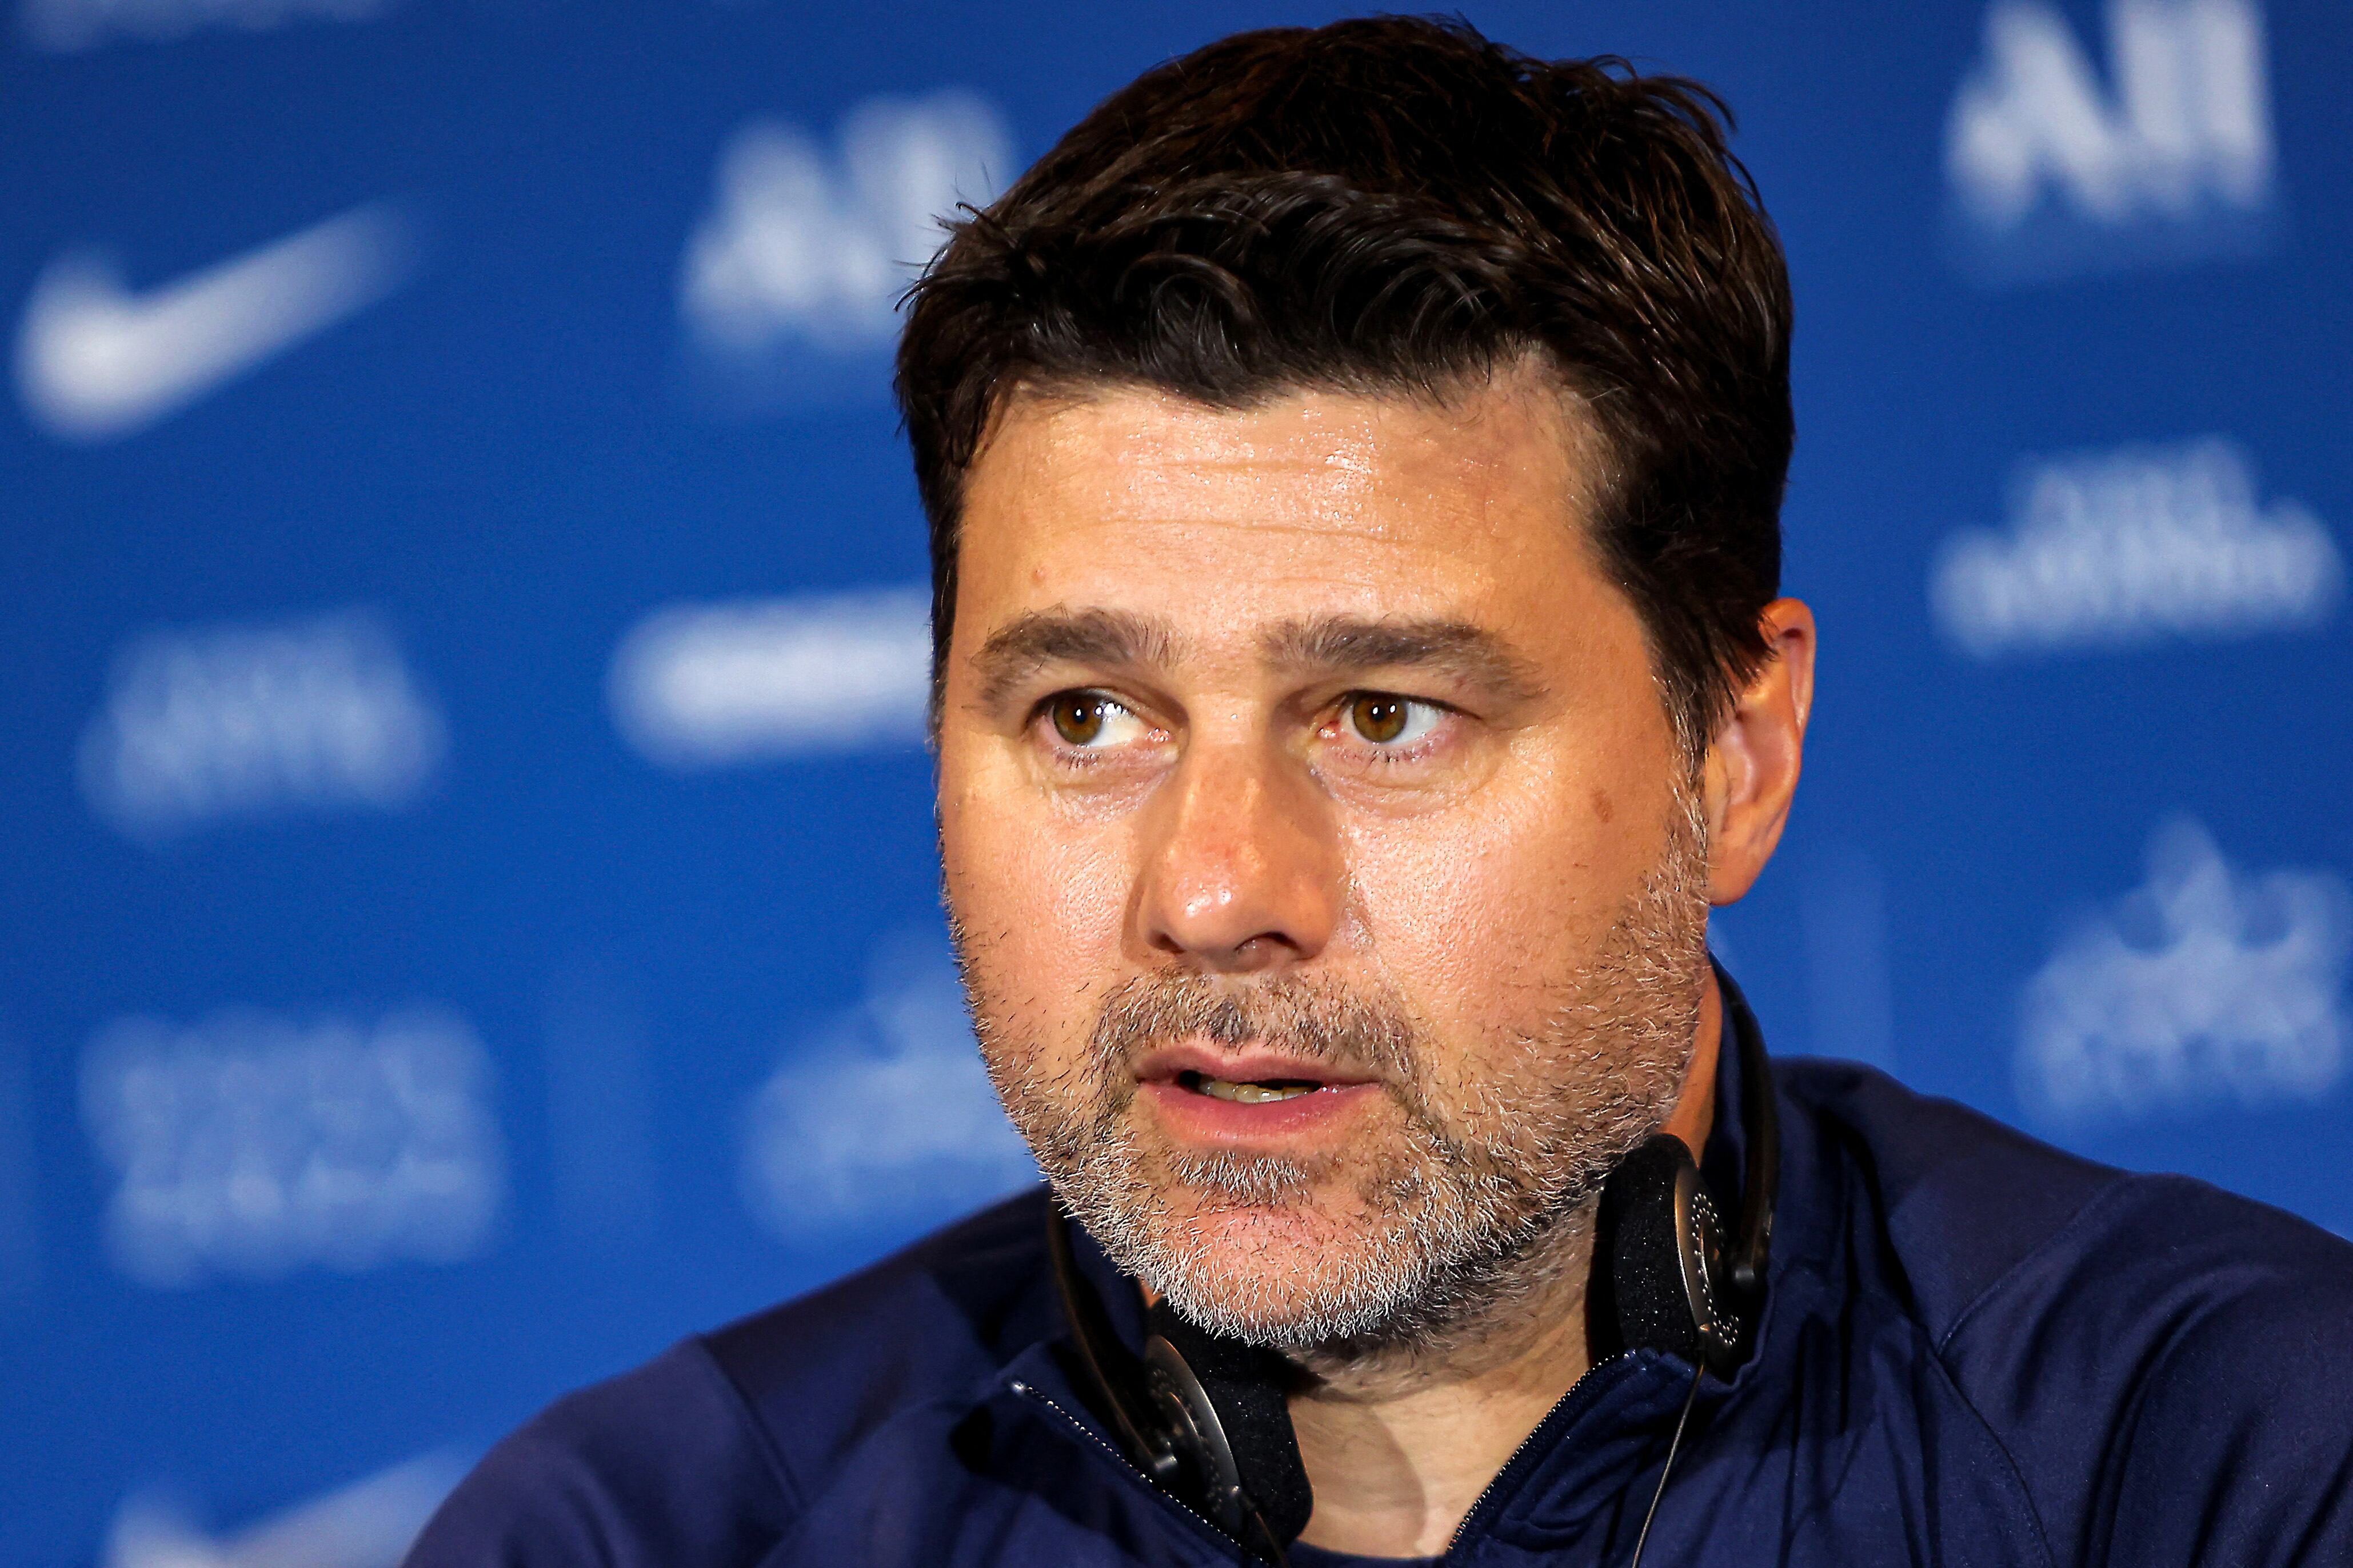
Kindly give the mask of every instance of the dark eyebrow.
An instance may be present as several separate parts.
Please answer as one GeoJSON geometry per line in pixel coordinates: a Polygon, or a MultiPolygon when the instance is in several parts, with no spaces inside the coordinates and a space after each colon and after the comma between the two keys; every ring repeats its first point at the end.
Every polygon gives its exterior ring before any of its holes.
{"type": "Polygon", "coordinates": [[[1177,661],[1180,641],[1164,622],[1117,611],[1052,609],[1025,613],[992,633],[976,657],[984,706],[997,707],[1014,688],[1049,664],[1064,663],[1112,667],[1167,668],[1177,661]]]}
{"type": "Polygon", "coordinates": [[[1270,662],[1293,670],[1345,671],[1402,667],[1434,670],[1515,700],[1531,700],[1543,690],[1535,668],[1494,633],[1463,621],[1328,616],[1282,624],[1267,635],[1262,650],[1270,662]]]}

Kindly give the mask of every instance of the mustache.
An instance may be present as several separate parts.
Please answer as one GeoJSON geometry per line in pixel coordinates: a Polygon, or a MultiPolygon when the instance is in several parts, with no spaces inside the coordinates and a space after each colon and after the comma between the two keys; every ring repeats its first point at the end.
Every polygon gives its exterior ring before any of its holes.
{"type": "Polygon", "coordinates": [[[1098,1067],[1116,1067],[1156,1047],[1186,1039],[1202,1039],[1229,1049],[1256,1043],[1309,1061],[1364,1071],[1391,1081],[1411,1082],[1419,1074],[1416,1032],[1401,1004],[1382,991],[1364,991],[1329,980],[1292,974],[1243,982],[1195,971],[1173,970],[1133,976],[1106,994],[1092,1036],[1092,1051],[1098,1067]]]}

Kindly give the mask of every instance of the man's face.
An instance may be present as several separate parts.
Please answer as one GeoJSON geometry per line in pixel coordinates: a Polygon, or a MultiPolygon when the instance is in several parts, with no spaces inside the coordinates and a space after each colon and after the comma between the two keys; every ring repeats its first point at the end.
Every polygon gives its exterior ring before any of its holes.
{"type": "Polygon", "coordinates": [[[1208,1327],[1291,1348],[1431,1336],[1542,1268],[1547,1242],[1576,1226],[1603,1171],[1668,1113],[1691,1046],[1704,975],[1704,847],[1635,611],[1597,566],[1584,525],[1593,445],[1568,401],[1529,374],[1430,402],[1304,392],[1237,413],[1139,388],[1010,404],[969,474],[941,740],[941,830],[948,898],[985,1054],[1009,1110],[1066,1199],[1120,1263],[1208,1327]]]}

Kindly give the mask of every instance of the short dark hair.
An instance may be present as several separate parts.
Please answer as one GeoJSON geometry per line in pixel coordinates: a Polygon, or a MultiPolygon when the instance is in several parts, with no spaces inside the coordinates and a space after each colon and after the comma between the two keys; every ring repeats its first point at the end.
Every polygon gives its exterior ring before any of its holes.
{"type": "Polygon", "coordinates": [[[1730,113],[1713,91],[1686,79],[1641,75],[1620,58],[1545,62],[1489,40],[1461,20],[1388,16],[1236,34],[1151,70],[1102,103],[984,212],[968,210],[911,295],[896,382],[932,537],[934,720],[955,611],[962,484],[997,410],[1015,390],[1144,384],[1229,408],[1308,388],[1439,397],[1534,353],[1584,403],[1605,445],[1593,526],[1600,560],[1641,614],[1671,719],[1694,765],[1732,700],[1768,658],[1758,615],[1779,589],[1779,505],[1794,433],[1788,375],[1791,310],[1784,257],[1747,173],[1727,149],[1730,113]]]}

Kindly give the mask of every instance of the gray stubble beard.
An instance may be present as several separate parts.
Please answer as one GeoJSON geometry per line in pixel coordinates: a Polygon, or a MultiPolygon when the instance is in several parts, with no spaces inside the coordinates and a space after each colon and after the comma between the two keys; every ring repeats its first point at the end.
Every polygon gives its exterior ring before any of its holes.
{"type": "Polygon", "coordinates": [[[1588,1258],[1593,1204],[1610,1167],[1664,1122],[1683,1084],[1707,977],[1704,826],[1692,791],[1677,790],[1663,853],[1627,900],[1595,957],[1556,982],[1544,1027],[1513,1039],[1502,1071],[1472,1083],[1455,1106],[1431,1102],[1429,1040],[1394,994],[1345,988],[1295,973],[1244,985],[1187,969],[1137,974],[1103,998],[1082,1074],[1049,1076],[976,984],[967,937],[957,945],[991,1079],[1060,1199],[1118,1265],[1203,1329],[1291,1353],[1311,1368],[1335,1373],[1456,1354],[1536,1311],[1560,1309],[1567,1275],[1588,1258]],[[1250,1211],[1303,1217],[1319,1181],[1341,1162],[1187,1151],[1145,1142],[1129,1114],[1136,1088],[1126,1064],[1149,1047],[1192,1037],[1232,1046],[1256,1040],[1292,1055],[1374,1074],[1400,1113],[1404,1131],[1355,1175],[1353,1197],[1368,1220],[1267,1268],[1217,1245],[1170,1198],[1181,1193],[1200,1215],[1250,1211]]]}

